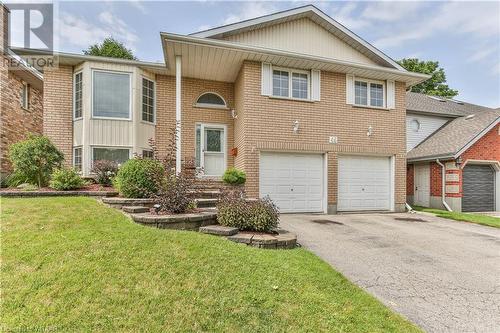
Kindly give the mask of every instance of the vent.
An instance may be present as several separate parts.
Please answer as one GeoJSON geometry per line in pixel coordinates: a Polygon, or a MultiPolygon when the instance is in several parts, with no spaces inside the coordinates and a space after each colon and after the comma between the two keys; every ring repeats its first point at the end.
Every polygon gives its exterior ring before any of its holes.
{"type": "Polygon", "coordinates": [[[458,100],[452,99],[450,100],[455,103],[460,105],[464,105],[464,102],[458,100]]]}
{"type": "Polygon", "coordinates": [[[475,114],[472,114],[467,116],[466,115],[465,120],[469,120],[474,118],[475,116],[475,114]]]}
{"type": "Polygon", "coordinates": [[[436,100],[440,102],[446,102],[446,100],[435,96],[427,96],[430,98],[436,100]]]}

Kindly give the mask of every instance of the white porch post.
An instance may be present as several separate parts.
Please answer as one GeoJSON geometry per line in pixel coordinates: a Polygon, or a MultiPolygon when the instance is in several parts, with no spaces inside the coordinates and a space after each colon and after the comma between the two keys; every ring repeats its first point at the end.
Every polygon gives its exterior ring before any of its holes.
{"type": "Polygon", "coordinates": [[[182,96],[181,91],[181,56],[177,54],[176,59],[176,117],[176,172],[179,173],[181,172],[181,100],[182,96]]]}

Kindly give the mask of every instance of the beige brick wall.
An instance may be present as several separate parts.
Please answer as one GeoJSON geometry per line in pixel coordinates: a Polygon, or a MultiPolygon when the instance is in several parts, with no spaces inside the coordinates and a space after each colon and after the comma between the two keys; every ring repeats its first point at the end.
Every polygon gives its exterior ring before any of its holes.
{"type": "Polygon", "coordinates": [[[30,86],[29,91],[29,105],[28,109],[24,109],[21,105],[21,98],[23,87],[23,81],[15,75],[16,71],[8,71],[4,66],[0,73],[0,79],[2,87],[0,101],[1,105],[0,118],[1,136],[0,159],[1,159],[0,166],[2,173],[8,173],[12,171],[12,167],[8,155],[8,149],[11,144],[18,142],[26,138],[29,133],[41,134],[43,121],[43,103],[42,99],[43,93],[36,89],[30,86]]]}
{"type": "Polygon", "coordinates": [[[250,196],[258,196],[259,160],[259,151],[266,150],[328,152],[328,193],[328,204],[335,204],[337,200],[337,154],[396,155],[396,167],[395,198],[396,204],[404,204],[406,199],[405,186],[406,169],[405,156],[405,85],[399,81],[396,85],[396,110],[388,110],[354,107],[346,104],[346,82],[344,74],[325,72],[321,72],[321,102],[310,102],[269,98],[260,94],[261,64],[254,62],[245,62],[238,78],[235,95],[243,98],[242,106],[237,108],[238,118],[235,122],[238,150],[244,152],[236,164],[243,166],[247,174],[246,190],[250,196]],[[294,120],[299,120],[300,128],[298,134],[294,134],[292,129],[294,120]],[[338,136],[338,144],[328,144],[328,136],[338,136]],[[366,133],[370,125],[373,129],[373,135],[369,137],[366,133]]]}
{"type": "Polygon", "coordinates": [[[44,107],[43,120],[43,132],[58,148],[64,154],[66,166],[72,166],[72,143],[73,133],[72,114],[73,110],[72,101],[73,67],[69,66],[60,66],[57,68],[49,68],[44,71],[44,90],[43,103],[44,107]]]}
{"type": "MultiPolygon", "coordinates": [[[[230,154],[230,149],[233,148],[234,136],[233,121],[230,109],[234,107],[233,84],[230,83],[182,78],[182,95],[181,156],[183,160],[191,159],[195,157],[195,127],[196,123],[208,123],[223,124],[227,125],[227,144],[228,166],[232,166],[234,162],[233,158],[230,154]],[[202,108],[194,106],[198,97],[204,92],[213,92],[222,96],[228,105],[229,110],[202,108]]],[[[157,114],[156,141],[161,155],[166,153],[166,145],[169,139],[167,135],[175,126],[175,77],[169,76],[157,75],[157,114]]]]}

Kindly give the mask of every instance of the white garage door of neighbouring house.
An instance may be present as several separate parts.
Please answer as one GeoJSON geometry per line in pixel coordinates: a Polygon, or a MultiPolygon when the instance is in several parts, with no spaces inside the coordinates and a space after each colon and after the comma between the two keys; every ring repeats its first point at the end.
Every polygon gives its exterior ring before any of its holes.
{"type": "Polygon", "coordinates": [[[337,211],[389,210],[391,210],[391,161],[389,157],[348,156],[339,156],[338,161],[338,202],[337,211]]]}
{"type": "Polygon", "coordinates": [[[306,154],[263,152],[260,156],[260,176],[259,180],[260,196],[269,195],[283,213],[290,212],[324,212],[324,164],[323,155],[319,154],[306,154]]]}

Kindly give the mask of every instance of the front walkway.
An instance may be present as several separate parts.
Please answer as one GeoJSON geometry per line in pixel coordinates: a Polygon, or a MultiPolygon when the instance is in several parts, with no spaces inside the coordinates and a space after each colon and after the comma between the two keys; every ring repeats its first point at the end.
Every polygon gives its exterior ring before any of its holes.
{"type": "Polygon", "coordinates": [[[297,234],[299,243],[311,250],[344,274],[349,279],[378,298],[387,305],[429,332],[497,332],[500,327],[500,229],[468,223],[452,221],[420,214],[354,214],[350,215],[282,215],[281,227],[297,234]]]}

